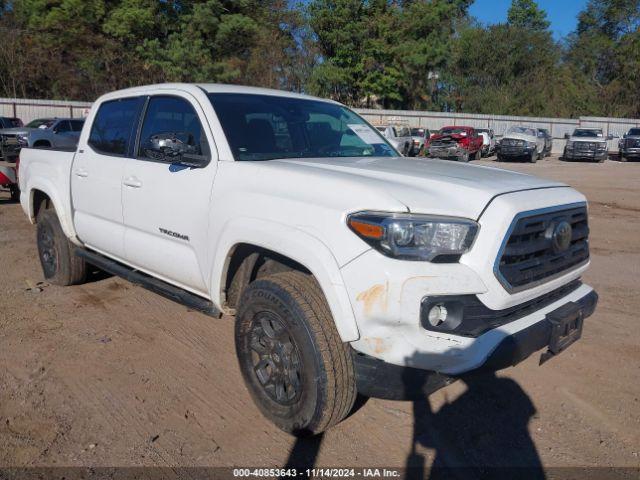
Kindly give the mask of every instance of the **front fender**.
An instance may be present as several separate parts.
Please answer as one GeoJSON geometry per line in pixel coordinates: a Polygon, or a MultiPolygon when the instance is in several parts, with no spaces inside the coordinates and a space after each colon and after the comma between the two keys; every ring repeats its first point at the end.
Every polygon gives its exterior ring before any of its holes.
{"type": "Polygon", "coordinates": [[[210,289],[212,301],[221,307],[222,301],[222,293],[228,265],[228,257],[236,245],[246,243],[267,249],[294,260],[307,268],[317,280],[326,298],[341,339],[346,343],[359,339],[359,334],[354,314],[337,261],[327,246],[316,237],[302,230],[286,225],[257,218],[240,217],[231,220],[225,224],[214,252],[210,289]]]}

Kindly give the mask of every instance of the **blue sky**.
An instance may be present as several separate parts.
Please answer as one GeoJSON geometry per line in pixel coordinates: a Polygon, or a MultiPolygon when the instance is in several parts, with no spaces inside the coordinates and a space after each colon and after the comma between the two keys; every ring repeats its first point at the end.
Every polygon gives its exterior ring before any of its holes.
{"type": "MultiPolygon", "coordinates": [[[[573,31],[576,26],[578,13],[583,10],[588,0],[537,0],[538,6],[547,12],[547,17],[551,23],[551,28],[556,39],[560,39],[573,31]]],[[[470,9],[470,14],[475,17],[484,24],[489,24],[500,23],[506,21],[507,12],[511,4],[511,0],[475,0],[470,9]]]]}

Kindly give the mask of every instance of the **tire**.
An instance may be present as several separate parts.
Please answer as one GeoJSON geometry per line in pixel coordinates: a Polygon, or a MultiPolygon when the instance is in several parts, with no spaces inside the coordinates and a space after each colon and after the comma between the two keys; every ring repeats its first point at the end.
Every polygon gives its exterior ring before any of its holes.
{"type": "Polygon", "coordinates": [[[11,185],[10,188],[10,197],[12,201],[17,202],[20,200],[20,189],[16,186],[18,185],[11,185]]]}
{"type": "Polygon", "coordinates": [[[469,162],[469,153],[465,151],[462,155],[458,157],[458,161],[466,163],[469,162]]]}
{"type": "Polygon", "coordinates": [[[236,352],[244,380],[255,403],[265,417],[286,432],[301,436],[320,433],[343,420],[351,410],[356,396],[355,374],[349,347],[341,341],[328,306],[320,287],[312,276],[300,272],[292,271],[271,275],[252,282],[243,293],[236,318],[235,331],[236,352]]]}
{"type": "Polygon", "coordinates": [[[503,158],[499,153],[496,157],[496,161],[498,162],[502,162],[503,160],[503,158]]]}
{"type": "Polygon", "coordinates": [[[53,284],[64,286],[82,283],[86,278],[87,269],[86,262],[74,254],[74,248],[65,235],[60,225],[58,217],[53,209],[45,209],[38,214],[37,225],[37,242],[38,252],[45,279],[53,284]]]}
{"type": "Polygon", "coordinates": [[[537,151],[533,151],[535,152],[532,152],[529,159],[530,163],[536,163],[538,159],[538,155],[537,151]]]}
{"type": "Polygon", "coordinates": [[[481,160],[482,158],[482,154],[481,150],[478,150],[474,156],[474,160],[481,160]]]}
{"type": "Polygon", "coordinates": [[[622,151],[620,149],[619,154],[619,161],[622,162],[626,162],[627,160],[624,156],[622,151]]]}

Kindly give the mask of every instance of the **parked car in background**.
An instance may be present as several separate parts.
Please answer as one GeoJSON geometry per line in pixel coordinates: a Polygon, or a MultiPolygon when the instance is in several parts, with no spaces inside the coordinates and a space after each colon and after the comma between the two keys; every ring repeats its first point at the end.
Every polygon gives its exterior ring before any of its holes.
{"type": "Polygon", "coordinates": [[[419,127],[417,128],[411,128],[411,134],[413,142],[413,155],[425,155],[425,145],[429,138],[431,134],[429,129],[419,127]]]}
{"type": "Polygon", "coordinates": [[[24,147],[43,148],[63,148],[73,149],[77,145],[80,133],[84,123],[84,119],[70,118],[41,118],[33,121],[24,126],[7,128],[0,130],[0,142],[3,146],[3,153],[7,160],[14,160],[19,155],[20,149],[24,147]]]}
{"type": "Polygon", "coordinates": [[[486,129],[482,128],[476,130],[483,137],[482,154],[483,157],[489,157],[495,154],[496,147],[496,143],[494,131],[491,129],[486,129]]]}
{"type": "Polygon", "coordinates": [[[572,135],[566,134],[565,137],[567,139],[563,154],[564,160],[592,160],[601,163],[608,157],[608,149],[607,140],[611,140],[615,137],[613,135],[605,136],[601,128],[576,128],[572,135]]]}
{"type": "Polygon", "coordinates": [[[511,126],[505,133],[499,144],[499,148],[497,152],[497,161],[503,161],[510,159],[524,159],[533,163],[542,158],[545,144],[543,138],[539,137],[536,129],[524,126],[511,126]]]}
{"type": "Polygon", "coordinates": [[[461,161],[466,163],[470,160],[479,160],[482,154],[483,138],[473,127],[465,126],[447,126],[442,128],[434,135],[432,135],[428,143],[428,157],[461,161]]]}
{"type": "Polygon", "coordinates": [[[0,129],[19,127],[23,126],[23,123],[21,119],[14,117],[0,117],[0,129]]]}
{"type": "Polygon", "coordinates": [[[631,128],[623,137],[619,142],[619,157],[620,161],[625,161],[629,159],[640,159],[640,128],[631,128]]]}
{"type": "MultiPolygon", "coordinates": [[[[500,370],[516,364],[543,348],[541,362],[561,353],[581,336],[584,321],[596,308],[597,293],[580,279],[590,263],[587,198],[563,183],[508,171],[435,160],[399,158],[387,141],[363,119],[341,104],[295,93],[229,85],[164,84],[133,88],[101,96],[91,110],[76,151],[23,149],[19,177],[21,207],[36,227],[37,252],[45,279],[60,286],[83,283],[92,264],[133,281],[209,315],[234,314],[235,350],[244,381],[259,410],[279,428],[298,435],[317,434],[338,423],[350,413],[357,394],[394,399],[422,399],[466,373],[500,370]]],[[[469,410],[469,419],[482,414],[482,410],[469,410]]]]}
{"type": "MultiPolygon", "coordinates": [[[[5,138],[0,134],[0,159],[5,159],[12,160],[15,156],[14,151],[16,148],[13,141],[5,142],[5,138]]],[[[22,127],[23,123],[20,118],[10,117],[0,117],[0,130],[13,128],[18,127],[22,127]]]]}
{"type": "Polygon", "coordinates": [[[543,138],[544,140],[543,158],[549,156],[551,152],[553,144],[553,138],[550,133],[548,129],[538,128],[537,131],[538,137],[543,138]]]}
{"type": "Polygon", "coordinates": [[[413,146],[413,141],[410,129],[408,125],[392,124],[386,124],[384,125],[375,125],[375,127],[389,142],[400,153],[405,156],[410,156],[414,155],[413,146]]]}

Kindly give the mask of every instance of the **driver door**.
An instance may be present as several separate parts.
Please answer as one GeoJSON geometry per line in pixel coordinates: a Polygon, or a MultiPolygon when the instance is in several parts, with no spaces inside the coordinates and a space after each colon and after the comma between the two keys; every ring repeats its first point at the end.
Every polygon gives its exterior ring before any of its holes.
{"type": "Polygon", "coordinates": [[[207,227],[209,222],[210,200],[217,164],[210,147],[213,142],[204,114],[196,100],[183,92],[178,91],[168,94],[149,97],[143,116],[135,158],[127,160],[123,174],[123,210],[125,255],[129,263],[141,270],[193,292],[208,296],[204,272],[199,267],[204,264],[203,254],[207,251],[207,227]],[[211,160],[204,168],[189,167],[175,163],[147,147],[152,144],[151,139],[169,135],[182,139],[189,138],[192,147],[211,160]]]}

